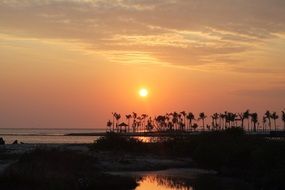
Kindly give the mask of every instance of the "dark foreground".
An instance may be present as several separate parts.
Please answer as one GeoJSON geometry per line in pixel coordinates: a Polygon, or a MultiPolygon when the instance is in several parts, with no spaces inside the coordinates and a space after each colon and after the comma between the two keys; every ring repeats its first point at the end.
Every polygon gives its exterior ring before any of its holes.
{"type": "Polygon", "coordinates": [[[245,135],[241,129],[231,129],[226,131],[203,133],[195,136],[163,138],[156,139],[156,142],[150,143],[144,143],[136,139],[112,134],[101,138],[91,145],[71,146],[61,146],[53,147],[49,146],[33,148],[23,152],[11,152],[2,145],[0,149],[0,164],[5,161],[10,164],[2,168],[0,179],[0,189],[16,190],[51,189],[60,190],[67,189],[71,190],[92,189],[134,189],[137,185],[137,179],[131,176],[124,175],[118,176],[111,172],[151,170],[161,170],[171,168],[203,168],[209,170],[215,170],[217,174],[213,176],[203,175],[190,185],[196,190],[209,189],[250,189],[254,190],[265,189],[278,190],[284,189],[285,185],[285,142],[281,139],[271,139],[260,137],[254,137],[245,135]],[[237,178],[243,185],[234,185],[230,187],[224,184],[237,178]],[[219,179],[219,183],[214,179],[219,179]]]}

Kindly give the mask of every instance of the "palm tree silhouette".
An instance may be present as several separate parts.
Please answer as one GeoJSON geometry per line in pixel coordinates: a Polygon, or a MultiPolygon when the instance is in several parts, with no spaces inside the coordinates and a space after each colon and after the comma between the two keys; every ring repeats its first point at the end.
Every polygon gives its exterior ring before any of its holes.
{"type": "MultiPolygon", "coordinates": [[[[241,122],[241,128],[245,129],[244,128],[244,121],[245,119],[249,120],[250,111],[248,110],[247,110],[244,112],[239,114],[239,115],[241,122]]],[[[249,129],[249,123],[248,125],[248,131],[249,129]]]]}
{"type": "Polygon", "coordinates": [[[195,132],[198,127],[198,124],[196,123],[195,122],[192,126],[192,127],[195,132]]]}
{"type": "Polygon", "coordinates": [[[229,112],[226,111],[225,114],[225,124],[228,123],[229,124],[229,128],[233,127],[232,126],[232,121],[233,123],[236,119],[237,115],[233,113],[229,112]]]}
{"type": "Polygon", "coordinates": [[[142,121],[141,125],[142,125],[144,131],[146,129],[145,125],[145,121],[148,116],[147,114],[142,114],[141,117],[141,121],[142,121]]]}
{"type": "Polygon", "coordinates": [[[202,122],[203,132],[205,129],[205,120],[207,117],[204,112],[201,112],[199,115],[199,116],[198,120],[202,120],[202,122]]]}
{"type": "MultiPolygon", "coordinates": [[[[222,113],[220,113],[220,121],[221,125],[220,123],[222,129],[225,129],[226,127],[226,114],[222,113]]],[[[226,112],[225,111],[225,113],[226,113],[226,112]]]]}
{"type": "MultiPolygon", "coordinates": [[[[166,116],[164,116],[160,115],[156,117],[155,120],[157,124],[158,128],[158,131],[163,131],[165,129],[166,125],[166,116]]],[[[169,129],[172,130],[172,128],[169,129]]]]}
{"type": "Polygon", "coordinates": [[[137,120],[136,122],[137,114],[138,113],[133,112],[132,114],[133,122],[132,124],[133,132],[136,132],[137,120]]]}
{"type": "Polygon", "coordinates": [[[147,122],[146,129],[147,131],[151,132],[154,128],[153,122],[151,117],[150,117],[147,122]]]}
{"type": "Polygon", "coordinates": [[[115,127],[115,114],[117,113],[113,112],[112,113],[112,121],[113,119],[112,126],[112,130],[114,133],[115,127]]]}
{"type": "Polygon", "coordinates": [[[192,121],[195,120],[195,116],[194,115],[192,112],[189,112],[186,117],[189,121],[189,127],[188,125],[189,129],[192,129],[192,121]]]}
{"type": "Polygon", "coordinates": [[[214,129],[217,129],[218,127],[218,122],[217,122],[219,118],[219,114],[218,113],[214,113],[211,117],[212,117],[212,124],[214,129]]]}
{"type": "Polygon", "coordinates": [[[266,111],[264,118],[265,117],[268,121],[269,129],[271,132],[271,115],[270,111],[266,111]]]}
{"type": "Polygon", "coordinates": [[[186,112],[185,111],[181,111],[180,113],[183,117],[183,120],[181,124],[180,122],[180,125],[183,131],[184,129],[184,128],[186,125],[186,112]]]}
{"type": "Polygon", "coordinates": [[[251,119],[251,120],[254,125],[253,131],[256,132],[256,125],[258,122],[258,114],[256,113],[252,113],[251,115],[250,113],[251,119]]]}
{"type": "Polygon", "coordinates": [[[263,132],[265,132],[265,130],[266,126],[265,126],[267,119],[264,115],[263,117],[263,132]]]}
{"type": "MultiPolygon", "coordinates": [[[[114,115],[114,116],[116,120],[116,125],[117,133],[119,129],[118,128],[118,124],[121,117],[121,115],[115,112],[114,115]]],[[[121,129],[120,128],[120,130],[121,130],[121,129]]]]}
{"type": "Polygon", "coordinates": [[[283,110],[282,112],[282,119],[284,126],[283,127],[284,132],[285,130],[285,112],[283,110]]]}
{"type": "Polygon", "coordinates": [[[273,118],[274,123],[275,131],[277,131],[277,128],[276,121],[279,117],[276,112],[273,112],[271,115],[272,120],[273,118]]]}
{"type": "Polygon", "coordinates": [[[131,131],[130,130],[130,119],[133,117],[131,116],[133,115],[130,114],[126,115],[126,118],[128,122],[128,127],[127,132],[131,131]]]}
{"type": "Polygon", "coordinates": [[[113,124],[110,120],[107,122],[107,131],[111,131],[111,128],[113,124]]]}
{"type": "Polygon", "coordinates": [[[229,112],[228,115],[229,113],[228,117],[230,124],[230,127],[234,127],[231,125],[231,123],[235,123],[237,116],[237,114],[235,113],[229,112]]]}

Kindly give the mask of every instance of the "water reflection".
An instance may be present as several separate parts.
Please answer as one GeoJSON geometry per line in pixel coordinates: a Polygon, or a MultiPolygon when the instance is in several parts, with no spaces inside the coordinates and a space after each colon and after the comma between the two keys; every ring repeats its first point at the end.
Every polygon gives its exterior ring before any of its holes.
{"type": "Polygon", "coordinates": [[[135,190],[210,190],[208,189],[215,190],[252,190],[255,188],[249,184],[237,179],[218,177],[214,175],[196,175],[196,177],[192,178],[187,177],[185,178],[169,176],[157,175],[148,175],[137,178],[138,185],[135,190]]]}
{"type": "Polygon", "coordinates": [[[190,183],[183,179],[165,176],[154,175],[152,176],[145,176],[138,179],[139,186],[135,189],[137,190],[180,190],[193,190],[193,189],[190,183]]]}
{"type": "Polygon", "coordinates": [[[139,137],[135,137],[135,138],[144,142],[151,143],[164,142],[170,139],[168,138],[170,137],[163,137],[165,136],[159,137],[151,137],[141,136],[137,136],[139,137]]]}
{"type": "Polygon", "coordinates": [[[127,176],[131,176],[135,178],[138,184],[135,190],[210,190],[208,189],[215,190],[253,190],[254,188],[253,186],[239,179],[232,178],[228,178],[216,175],[216,171],[211,171],[199,169],[189,168],[174,168],[172,169],[156,171],[145,171],[123,172],[110,172],[110,174],[115,175],[127,176]]]}

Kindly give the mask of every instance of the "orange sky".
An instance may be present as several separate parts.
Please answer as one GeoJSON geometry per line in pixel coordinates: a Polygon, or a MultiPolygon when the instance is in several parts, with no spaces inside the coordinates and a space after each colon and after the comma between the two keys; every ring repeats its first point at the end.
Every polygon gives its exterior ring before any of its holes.
{"type": "Polygon", "coordinates": [[[114,111],[124,114],[133,111],[152,114],[186,110],[196,112],[204,111],[209,114],[226,110],[238,112],[250,109],[262,113],[267,109],[280,112],[285,106],[285,2],[281,0],[221,0],[217,2],[210,0],[155,0],[132,1],[124,0],[25,0],[1,0],[0,5],[0,127],[80,127],[84,128],[103,127],[114,111]],[[149,96],[143,100],[137,93],[141,86],[149,89],[149,96]]]}

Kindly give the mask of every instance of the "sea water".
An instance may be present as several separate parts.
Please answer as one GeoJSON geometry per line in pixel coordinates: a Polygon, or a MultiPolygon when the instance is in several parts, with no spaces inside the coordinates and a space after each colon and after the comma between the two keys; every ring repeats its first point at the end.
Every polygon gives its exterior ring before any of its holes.
{"type": "Polygon", "coordinates": [[[105,132],[105,129],[37,129],[11,128],[0,128],[0,136],[4,139],[7,144],[11,144],[12,143],[16,140],[18,140],[18,142],[40,144],[73,144],[90,143],[95,142],[93,141],[99,138],[100,137],[92,136],[67,136],[67,134],[76,133],[94,133],[105,132]]]}

